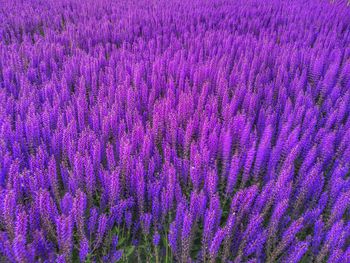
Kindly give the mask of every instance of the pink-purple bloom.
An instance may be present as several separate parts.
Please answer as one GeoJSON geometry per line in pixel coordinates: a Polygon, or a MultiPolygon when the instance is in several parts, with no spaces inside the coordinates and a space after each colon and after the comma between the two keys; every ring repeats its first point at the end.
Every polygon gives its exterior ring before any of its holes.
{"type": "Polygon", "coordinates": [[[62,0],[37,1],[3,0],[0,9],[0,262],[178,262],[348,262],[350,255],[350,9],[347,0],[321,1],[236,0],[176,0],[134,1],[88,0],[84,1],[62,0]]]}

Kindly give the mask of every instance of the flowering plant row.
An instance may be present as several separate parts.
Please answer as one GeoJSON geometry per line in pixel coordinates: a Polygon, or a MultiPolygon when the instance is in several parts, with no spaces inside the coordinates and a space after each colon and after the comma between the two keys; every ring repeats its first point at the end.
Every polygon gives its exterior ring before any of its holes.
{"type": "Polygon", "coordinates": [[[4,0],[0,8],[0,262],[176,262],[350,262],[350,10],[343,1],[212,0],[130,1],[91,0],[79,1],[4,0]]]}

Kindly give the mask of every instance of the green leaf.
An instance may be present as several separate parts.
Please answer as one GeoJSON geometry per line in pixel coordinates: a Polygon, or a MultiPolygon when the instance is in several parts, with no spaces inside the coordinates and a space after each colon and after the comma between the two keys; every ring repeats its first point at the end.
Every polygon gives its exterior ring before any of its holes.
{"type": "Polygon", "coordinates": [[[89,253],[86,257],[85,263],[91,263],[92,262],[91,259],[91,254],[89,253]]]}
{"type": "Polygon", "coordinates": [[[134,252],[135,248],[135,246],[130,246],[132,247],[128,247],[126,250],[126,255],[125,253],[126,257],[128,257],[134,252]]]}
{"type": "Polygon", "coordinates": [[[119,239],[118,242],[118,246],[121,246],[123,243],[124,245],[124,243],[126,239],[124,236],[123,238],[119,239]]]}

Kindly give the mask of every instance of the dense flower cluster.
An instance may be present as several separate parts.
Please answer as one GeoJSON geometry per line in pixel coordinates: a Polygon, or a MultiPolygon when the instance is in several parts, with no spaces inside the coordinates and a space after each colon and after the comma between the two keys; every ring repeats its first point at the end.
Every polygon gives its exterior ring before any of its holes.
{"type": "Polygon", "coordinates": [[[350,10],[343,1],[299,0],[293,1],[259,0],[154,0],[150,1],[72,0],[4,0],[0,6],[0,261],[5,262],[184,262],[301,262],[350,262],[350,10]]]}

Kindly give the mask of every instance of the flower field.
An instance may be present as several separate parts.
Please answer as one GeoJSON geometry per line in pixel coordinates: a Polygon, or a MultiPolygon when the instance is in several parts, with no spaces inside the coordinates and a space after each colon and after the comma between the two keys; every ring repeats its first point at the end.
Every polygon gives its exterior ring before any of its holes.
{"type": "Polygon", "coordinates": [[[306,1],[248,0],[84,0],[0,0],[0,262],[39,263],[89,262],[222,263],[282,263],[313,262],[350,263],[350,8],[345,1],[310,0],[306,1]]]}

